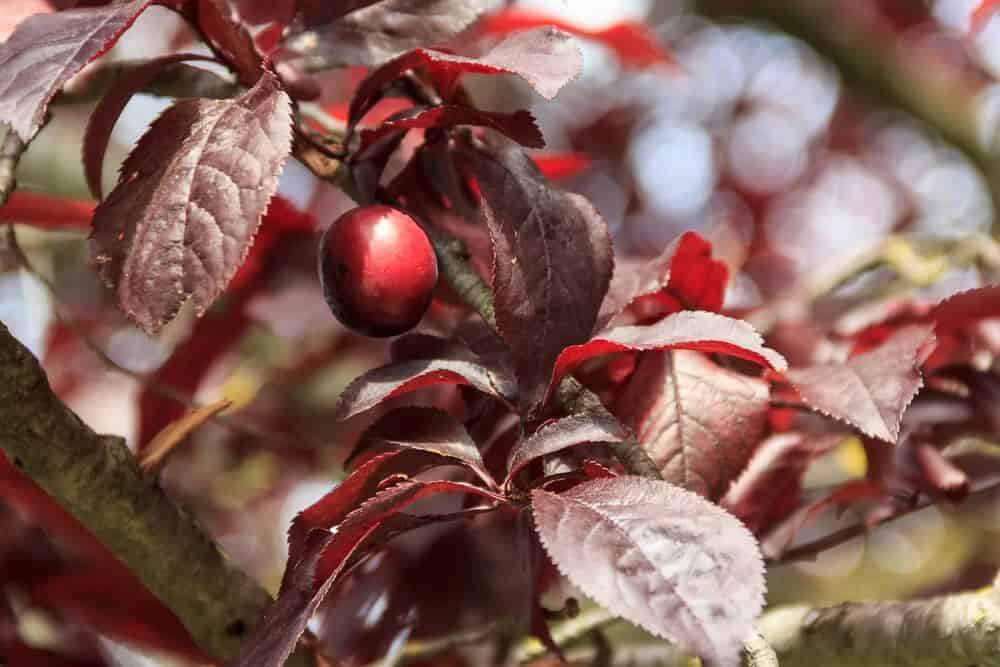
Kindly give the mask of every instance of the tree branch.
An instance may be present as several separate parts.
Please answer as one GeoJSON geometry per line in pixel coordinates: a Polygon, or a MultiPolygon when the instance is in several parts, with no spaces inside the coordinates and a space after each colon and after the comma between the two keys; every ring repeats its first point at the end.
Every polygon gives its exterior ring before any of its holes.
{"type": "Polygon", "coordinates": [[[89,428],[53,393],[36,358],[0,322],[0,447],[12,463],[34,480],[102,541],[135,575],[177,615],[199,645],[209,654],[223,661],[236,655],[240,642],[271,599],[267,592],[249,577],[231,565],[204,532],[155,485],[143,480],[133,457],[121,438],[99,435],[89,428]]]}
{"type": "Polygon", "coordinates": [[[799,605],[774,609],[759,619],[757,626],[778,654],[782,667],[964,667],[971,664],[980,667],[1000,665],[1000,602],[996,589],[986,593],[965,593],[918,600],[862,603],[849,603],[817,609],[799,605]]]}
{"type": "Polygon", "coordinates": [[[779,662],[775,650],[762,635],[758,633],[754,633],[751,637],[744,642],[741,660],[743,667],[779,667],[779,662]]]}
{"type": "MultiPolygon", "coordinates": [[[[927,498],[921,502],[900,507],[890,515],[882,519],[874,526],[864,521],[847,526],[785,551],[778,558],[766,560],[768,566],[786,564],[798,561],[815,559],[817,555],[855,538],[867,535],[872,529],[937,504],[938,500],[934,498],[927,498]]],[[[1000,488],[1000,482],[994,478],[982,483],[968,494],[967,499],[992,493],[1000,488]]]]}
{"type": "Polygon", "coordinates": [[[24,143],[16,132],[7,123],[0,123],[0,206],[4,205],[15,186],[15,174],[17,164],[26,147],[24,143]]]}

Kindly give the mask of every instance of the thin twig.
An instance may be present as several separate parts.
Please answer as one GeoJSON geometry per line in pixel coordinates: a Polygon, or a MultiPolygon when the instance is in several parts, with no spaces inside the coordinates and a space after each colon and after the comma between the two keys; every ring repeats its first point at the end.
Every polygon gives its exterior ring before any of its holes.
{"type": "MultiPolygon", "coordinates": [[[[551,628],[551,636],[557,645],[564,646],[587,635],[591,632],[619,620],[617,616],[604,608],[596,607],[583,612],[574,618],[555,624],[551,628]]],[[[535,638],[529,638],[521,641],[515,646],[512,657],[514,662],[519,663],[541,656],[547,652],[547,648],[535,638]]]]}
{"type": "Polygon", "coordinates": [[[342,144],[332,142],[328,145],[321,137],[320,135],[310,128],[296,124],[293,128],[297,139],[308,143],[310,147],[318,151],[325,156],[333,160],[342,161],[346,158],[347,154],[342,144]]]}
{"type": "MultiPolygon", "coordinates": [[[[411,640],[406,643],[398,655],[398,660],[402,662],[417,659],[429,659],[455,648],[476,644],[494,635],[498,630],[498,626],[495,622],[485,626],[464,630],[440,637],[424,640],[411,640]]],[[[383,666],[383,660],[379,659],[371,663],[366,667],[379,667],[383,666]]]]}
{"type": "MultiPolygon", "coordinates": [[[[779,558],[767,561],[769,565],[781,565],[799,561],[813,559],[819,554],[853,539],[867,534],[873,527],[864,522],[860,522],[833,532],[784,552],[779,558]]],[[[933,498],[926,501],[905,507],[876,524],[880,526],[939,503],[933,498]]],[[[967,498],[983,495],[1000,488],[1000,480],[994,480],[971,492],[967,498]]]]}
{"type": "MultiPolygon", "coordinates": [[[[585,387],[574,376],[568,375],[563,378],[557,389],[556,396],[563,407],[570,413],[581,413],[613,418],[614,416],[604,405],[596,394],[585,387]]],[[[609,446],[615,455],[629,473],[652,479],[662,479],[659,469],[633,434],[626,439],[619,442],[610,442],[609,446]]]]}

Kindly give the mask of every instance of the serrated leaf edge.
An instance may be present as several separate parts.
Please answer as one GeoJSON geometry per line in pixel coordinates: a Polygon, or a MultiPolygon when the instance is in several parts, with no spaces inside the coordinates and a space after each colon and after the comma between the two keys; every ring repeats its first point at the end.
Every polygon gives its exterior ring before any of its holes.
{"type": "MultiPolygon", "coordinates": [[[[624,620],[638,626],[656,636],[683,647],[683,642],[666,635],[643,621],[634,621],[623,616],[600,600],[589,591],[586,582],[577,582],[564,570],[563,566],[553,555],[552,550],[543,531],[539,527],[534,511],[532,511],[532,521],[537,536],[551,562],[555,564],[559,573],[593,600],[624,620]]],[[[758,540],[739,519],[723,508],[682,487],[670,484],[675,490],[680,492],[680,499],[683,504],[690,504],[694,500],[714,506],[720,511],[731,516],[735,529],[743,532],[753,543],[758,544],[758,540]]],[[[634,545],[635,543],[627,531],[612,518],[598,512],[580,501],[541,489],[537,489],[532,492],[532,507],[536,495],[543,494],[558,496],[564,501],[570,501],[609,522],[634,545]]],[[[766,570],[763,559],[758,548],[753,559],[754,571],[759,574],[766,587],[766,570]]],[[[692,615],[702,621],[704,620],[690,608],[686,599],[678,594],[677,598],[692,615]]],[[[765,604],[765,595],[763,592],[756,601],[758,609],[754,616],[759,615],[765,604]]],[[[640,548],[641,557],[655,570],[659,571],[646,556],[645,552],[640,548]]],[[[585,483],[591,486],[609,481],[601,479],[585,483]]],[[[702,630],[703,637],[711,644],[711,638],[702,630]]],[[[669,579],[663,578],[675,590],[669,579]]]]}

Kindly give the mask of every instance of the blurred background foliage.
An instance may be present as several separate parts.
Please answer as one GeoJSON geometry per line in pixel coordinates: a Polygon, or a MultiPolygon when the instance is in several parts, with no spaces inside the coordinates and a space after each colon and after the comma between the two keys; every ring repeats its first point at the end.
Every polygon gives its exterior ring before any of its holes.
{"type": "MultiPolygon", "coordinates": [[[[599,40],[581,40],[586,72],[549,104],[514,82],[468,80],[469,91],[489,109],[531,108],[552,151],[577,153],[588,161],[560,183],[589,197],[610,223],[619,253],[654,256],[683,230],[700,230],[733,269],[726,309],[748,317],[794,365],[843,357],[836,333],[855,330],[905,301],[931,302],[996,280],[1000,259],[995,237],[1000,198],[1000,15],[972,30],[973,0],[574,0],[525,0],[517,4],[595,33],[625,23],[644,24],[675,60],[635,66],[599,40]]],[[[331,408],[348,381],[387,358],[386,343],[358,338],[339,327],[324,305],[315,274],[311,236],[281,248],[282,269],[269,272],[270,289],[251,298],[250,324],[187,393],[201,403],[225,397],[235,402],[224,420],[208,423],[170,460],[162,483],[204,521],[229,554],[274,589],[284,566],[285,530],[293,514],[328,489],[352,443],[374,415],[337,425],[331,408]]],[[[123,434],[133,446],[140,436],[138,408],[143,374],[154,372],[196,326],[192,313],[179,318],[157,339],[146,338],[117,313],[87,262],[85,233],[18,227],[18,238],[35,268],[54,282],[55,297],[0,245],[0,317],[43,359],[55,389],[95,430],[123,434]]],[[[986,586],[1000,563],[1000,495],[977,496],[959,508],[938,504],[821,554],[815,561],[778,566],[770,571],[770,604],[880,599],[986,586]]],[[[371,659],[415,625],[410,600],[432,562],[458,589],[436,591],[443,608],[473,575],[448,549],[471,538],[449,529],[394,546],[344,585],[333,612],[356,619],[323,636],[338,653],[371,659]]],[[[79,199],[88,198],[79,158],[80,138],[93,103],[68,99],[54,108],[54,117],[22,160],[17,181],[24,190],[79,199]]],[[[172,14],[154,7],[124,37],[111,56],[126,60],[199,47],[172,14]]],[[[324,225],[352,205],[342,194],[290,162],[282,178],[281,193],[324,225]]],[[[144,96],[133,99],[115,130],[104,179],[112,184],[118,163],[168,100],[144,96]]],[[[806,482],[815,490],[866,474],[865,450],[852,438],[813,465],[806,482]]],[[[355,71],[324,73],[327,110],[342,108],[358,79],[355,71]]],[[[43,645],[47,640],[44,620],[21,601],[20,632],[43,645]]],[[[804,541],[859,519],[830,510],[803,532],[804,541]]],[[[424,325],[431,331],[449,326],[449,307],[439,304],[424,325]]],[[[505,557],[497,544],[464,544],[486,559],[505,557]]],[[[421,620],[427,636],[455,619],[421,620]]],[[[225,326],[225,299],[206,317],[225,326]]]]}

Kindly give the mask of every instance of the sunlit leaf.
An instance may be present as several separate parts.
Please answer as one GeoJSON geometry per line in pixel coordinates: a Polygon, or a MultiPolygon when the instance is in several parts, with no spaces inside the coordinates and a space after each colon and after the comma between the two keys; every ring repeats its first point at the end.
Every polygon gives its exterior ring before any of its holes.
{"type": "Polygon", "coordinates": [[[763,380],[724,369],[697,352],[679,350],[672,352],[653,352],[643,355],[636,370],[618,400],[616,413],[635,433],[642,447],[659,468],[664,479],[712,499],[719,498],[744,468],[764,431],[769,407],[769,387],[763,380]]]}
{"type": "Polygon", "coordinates": [[[615,614],[700,656],[707,665],[737,665],[741,642],[751,633],[753,622],[763,607],[765,586],[763,565],[755,539],[736,518],[697,495],[665,482],[629,476],[585,482],[559,495],[540,490],[531,494],[536,527],[549,556],[574,585],[615,614]]]}
{"type": "Polygon", "coordinates": [[[94,254],[104,280],[115,289],[120,307],[137,324],[150,334],[157,331],[176,314],[183,303],[191,297],[197,312],[202,314],[228,283],[247,254],[261,218],[277,185],[277,179],[291,146],[291,121],[289,100],[272,74],[266,72],[252,89],[232,100],[185,100],[177,103],[155,121],[122,166],[119,185],[97,209],[94,219],[94,254]]]}
{"type": "Polygon", "coordinates": [[[788,370],[785,375],[808,405],[823,413],[857,427],[864,434],[890,442],[896,442],[903,413],[923,384],[920,368],[922,356],[933,342],[933,327],[916,325],[901,329],[878,348],[852,358],[842,364],[828,364],[788,370]]]}

